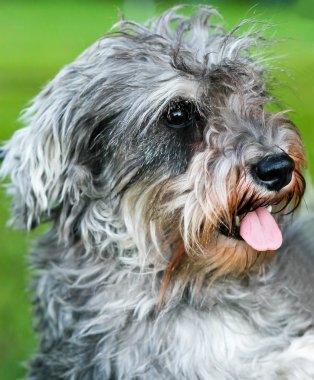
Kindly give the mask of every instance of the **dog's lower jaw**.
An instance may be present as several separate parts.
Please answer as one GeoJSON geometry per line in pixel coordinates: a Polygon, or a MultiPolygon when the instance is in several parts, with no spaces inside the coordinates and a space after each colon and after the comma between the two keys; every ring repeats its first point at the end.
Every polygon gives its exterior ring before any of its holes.
{"type": "Polygon", "coordinates": [[[179,274],[180,278],[185,278],[187,282],[193,279],[197,278],[196,282],[200,283],[200,278],[210,278],[210,283],[214,283],[218,279],[227,277],[242,279],[252,274],[261,273],[266,265],[275,257],[275,251],[269,251],[261,252],[257,251],[248,245],[243,239],[239,239],[217,232],[208,237],[206,243],[201,246],[198,242],[193,252],[193,246],[188,248],[192,251],[183,254],[180,259],[176,261],[174,268],[179,274]]]}

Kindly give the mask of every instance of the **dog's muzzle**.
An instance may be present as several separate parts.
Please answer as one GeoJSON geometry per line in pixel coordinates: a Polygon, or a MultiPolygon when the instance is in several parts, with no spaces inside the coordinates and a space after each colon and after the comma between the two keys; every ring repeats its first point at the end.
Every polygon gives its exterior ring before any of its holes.
{"type": "MultiPolygon", "coordinates": [[[[220,232],[229,237],[239,239],[243,239],[249,246],[258,251],[272,251],[278,249],[282,243],[282,233],[275,219],[271,213],[271,207],[269,208],[265,205],[258,205],[250,209],[242,210],[236,217],[232,231],[228,230],[225,226],[220,227],[220,232]]],[[[278,193],[291,182],[293,173],[295,169],[295,164],[288,154],[284,152],[280,154],[267,155],[251,167],[251,173],[256,183],[268,190],[278,193]]]]}

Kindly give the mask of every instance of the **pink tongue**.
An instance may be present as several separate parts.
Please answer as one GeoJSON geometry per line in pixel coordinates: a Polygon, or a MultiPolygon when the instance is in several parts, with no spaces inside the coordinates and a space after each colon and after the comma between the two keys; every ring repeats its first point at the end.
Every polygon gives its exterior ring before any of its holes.
{"type": "Polygon", "coordinates": [[[282,242],[282,235],[280,230],[274,218],[265,207],[261,207],[256,210],[249,213],[242,218],[240,225],[240,234],[243,239],[253,248],[259,251],[276,250],[281,246],[282,242]]]}

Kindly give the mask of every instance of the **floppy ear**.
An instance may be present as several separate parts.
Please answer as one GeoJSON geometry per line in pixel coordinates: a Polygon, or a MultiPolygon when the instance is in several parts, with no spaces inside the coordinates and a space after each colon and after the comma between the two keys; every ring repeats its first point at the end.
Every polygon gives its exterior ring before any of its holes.
{"type": "Polygon", "coordinates": [[[86,109],[79,103],[80,94],[86,83],[86,76],[78,75],[80,71],[84,72],[86,66],[82,65],[77,67],[66,66],[42,91],[32,102],[22,115],[21,120],[25,127],[15,132],[13,136],[2,148],[3,163],[0,172],[0,177],[10,177],[11,181],[7,186],[8,193],[13,196],[12,221],[17,227],[30,229],[39,224],[41,220],[49,218],[51,211],[60,205],[64,198],[68,196],[68,203],[73,205],[79,198],[84,188],[83,184],[91,183],[90,178],[90,171],[84,169],[77,164],[86,147],[88,140],[86,129],[78,127],[87,122],[81,113],[86,109]]]}
{"type": "Polygon", "coordinates": [[[22,115],[21,120],[25,127],[17,131],[10,140],[1,148],[3,161],[0,171],[0,177],[10,177],[11,181],[7,186],[9,195],[13,195],[13,210],[12,221],[16,226],[29,229],[39,224],[41,220],[49,218],[52,210],[61,205],[66,198],[67,206],[71,207],[81,199],[85,190],[92,187],[92,175],[91,165],[94,169],[97,164],[88,162],[94,157],[90,150],[91,142],[97,131],[97,125],[102,121],[105,97],[102,93],[105,73],[105,64],[101,62],[96,52],[103,51],[102,60],[106,60],[106,41],[102,44],[98,41],[84,52],[71,64],[64,67],[54,79],[50,82],[32,102],[22,115]]]}
{"type": "Polygon", "coordinates": [[[63,162],[61,155],[61,149],[58,131],[60,127],[62,108],[60,101],[56,103],[55,96],[48,86],[47,90],[42,92],[33,102],[29,108],[25,111],[21,119],[27,126],[17,131],[10,140],[2,147],[3,157],[3,161],[0,173],[2,177],[10,176],[11,182],[8,186],[8,193],[13,196],[13,211],[12,220],[19,227],[23,227],[29,229],[38,224],[42,216],[49,216],[50,210],[60,202],[62,180],[61,178],[65,168],[65,162],[63,162]]]}
{"type": "Polygon", "coordinates": [[[111,44],[107,38],[98,41],[84,52],[71,64],[64,67],[59,73],[32,102],[22,115],[21,120],[25,127],[17,131],[13,136],[1,149],[4,157],[0,173],[0,177],[10,177],[11,181],[8,185],[8,193],[13,196],[13,210],[12,221],[19,227],[30,229],[49,217],[52,210],[66,204],[68,209],[82,200],[84,196],[93,197],[93,178],[101,168],[103,157],[103,143],[99,135],[103,135],[111,116],[116,110],[116,105],[107,93],[116,93],[116,84],[107,73],[116,68],[116,61],[107,62],[107,56],[112,55],[111,44]],[[111,89],[109,83],[111,79],[111,89]]]}

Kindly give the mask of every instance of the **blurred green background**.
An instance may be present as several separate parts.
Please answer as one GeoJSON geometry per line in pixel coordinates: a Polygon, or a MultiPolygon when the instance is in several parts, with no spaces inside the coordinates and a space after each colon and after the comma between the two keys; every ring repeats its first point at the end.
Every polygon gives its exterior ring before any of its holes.
{"type": "MultiPolygon", "coordinates": [[[[63,65],[73,60],[80,52],[108,30],[112,24],[118,20],[118,14],[121,10],[127,18],[143,21],[180,2],[177,1],[144,1],[124,0],[116,1],[73,1],[69,0],[57,1],[0,1],[0,140],[7,140],[19,126],[16,120],[20,112],[31,98],[38,93],[45,83],[55,75],[63,65]]],[[[223,15],[228,29],[244,18],[254,18],[269,21],[274,24],[270,34],[276,38],[285,40],[273,49],[278,57],[274,65],[284,68],[288,74],[285,79],[287,85],[276,89],[278,95],[287,107],[294,110],[292,117],[300,128],[306,145],[310,169],[313,175],[314,157],[313,141],[314,103],[314,0],[258,1],[241,0],[233,1],[213,0],[209,3],[216,6],[223,15]]],[[[29,275],[27,268],[27,250],[34,236],[8,229],[5,225],[8,218],[9,203],[1,190],[0,217],[0,240],[1,244],[0,263],[0,379],[6,380],[22,378],[26,373],[21,363],[32,355],[35,345],[35,338],[32,332],[29,301],[27,286],[29,275]]],[[[186,4],[201,3],[184,0],[186,4]]]]}

